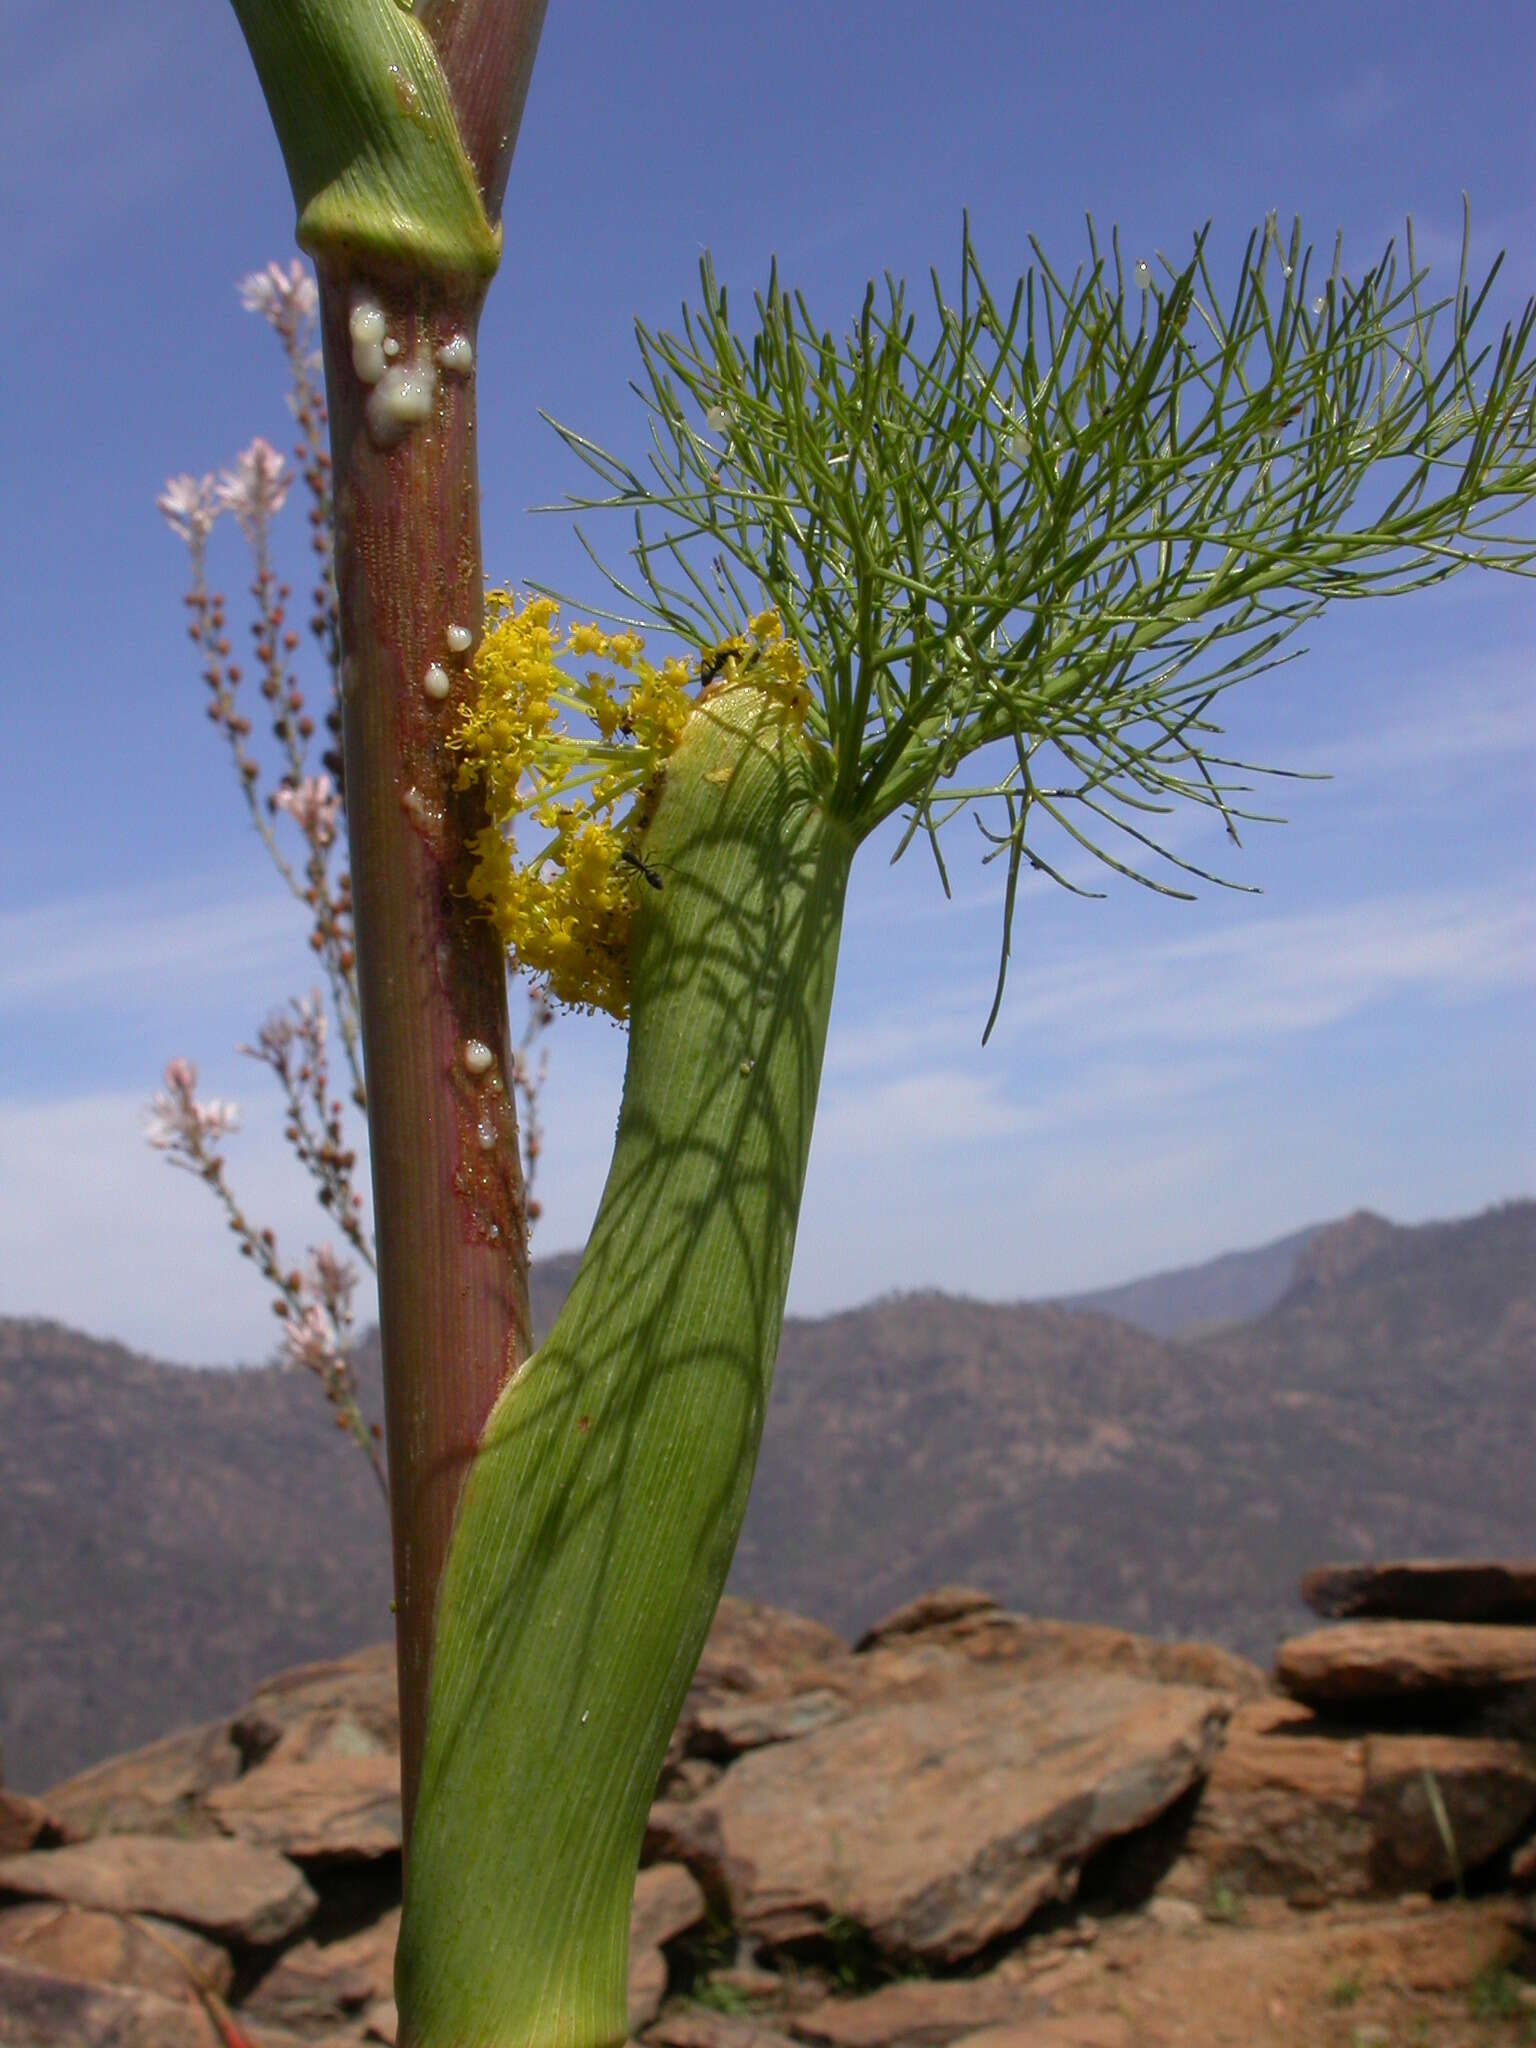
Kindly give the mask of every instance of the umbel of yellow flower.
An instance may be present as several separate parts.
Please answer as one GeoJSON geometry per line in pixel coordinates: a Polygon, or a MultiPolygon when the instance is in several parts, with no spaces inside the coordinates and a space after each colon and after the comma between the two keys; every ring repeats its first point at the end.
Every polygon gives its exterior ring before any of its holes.
{"type": "Polygon", "coordinates": [[[673,657],[657,668],[646,660],[640,636],[576,622],[562,640],[557,602],[538,596],[519,607],[512,591],[489,591],[486,627],[471,670],[475,697],[450,742],[463,756],[458,785],[482,785],[490,821],[476,841],[469,893],[484,907],[519,966],[568,1007],[603,1010],[622,1020],[628,1013],[630,931],[636,893],[650,875],[638,848],[660,778],[701,698],[689,689],[705,677],[707,692],[749,683],[775,698],[800,725],[810,704],[805,667],[774,611],[755,616],[744,632],[710,650],[699,667],[673,657]],[[570,663],[591,656],[609,665],[573,673],[570,663]]]}

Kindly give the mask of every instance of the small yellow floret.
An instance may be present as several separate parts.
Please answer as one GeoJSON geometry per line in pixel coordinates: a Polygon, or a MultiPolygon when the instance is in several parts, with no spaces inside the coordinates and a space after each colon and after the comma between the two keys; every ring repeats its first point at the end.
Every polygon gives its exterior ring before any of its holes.
{"type": "MultiPolygon", "coordinates": [[[[595,624],[575,623],[562,644],[555,600],[539,597],[519,607],[510,590],[488,592],[486,626],[470,669],[475,694],[450,742],[462,755],[458,787],[481,786],[491,821],[476,841],[469,894],[483,906],[520,966],[568,1006],[628,1015],[630,929],[642,868],[623,857],[636,851],[634,801],[675,749],[699,700],[689,692],[701,671],[676,658],[657,668],[643,658],[644,641],[635,633],[608,634],[595,624]],[[589,670],[578,680],[560,667],[560,655],[605,657],[620,674],[589,670]],[[521,857],[513,832],[518,825],[547,834],[536,853],[521,857]],[[561,714],[584,720],[591,730],[570,729],[561,714]]],[[[707,653],[702,670],[718,689],[747,683],[765,693],[799,728],[811,703],[804,665],[775,611],[755,616],[746,631],[707,653]]]]}

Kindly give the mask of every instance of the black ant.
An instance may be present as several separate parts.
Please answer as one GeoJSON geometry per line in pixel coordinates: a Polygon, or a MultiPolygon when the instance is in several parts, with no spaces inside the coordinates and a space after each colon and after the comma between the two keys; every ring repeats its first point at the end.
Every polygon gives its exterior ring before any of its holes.
{"type": "Polygon", "coordinates": [[[728,640],[701,657],[699,664],[699,679],[701,688],[707,688],[723,671],[733,659],[738,659],[746,652],[741,640],[728,640]]]}
{"type": "Polygon", "coordinates": [[[624,849],[619,856],[620,864],[633,868],[645,881],[649,886],[658,891],[662,890],[664,886],[663,878],[656,868],[647,863],[640,854],[632,849],[624,849]]]}

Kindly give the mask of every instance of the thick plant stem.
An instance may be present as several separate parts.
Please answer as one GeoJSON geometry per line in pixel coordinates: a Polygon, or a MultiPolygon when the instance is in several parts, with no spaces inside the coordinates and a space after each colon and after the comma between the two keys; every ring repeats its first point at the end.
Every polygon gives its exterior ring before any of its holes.
{"type": "Polygon", "coordinates": [[[347,797],[377,1241],[399,1649],[403,1810],[407,1846],[416,1800],[437,1587],[462,1481],[488,1410],[528,1346],[526,1215],[513,1103],[503,958],[487,927],[466,913],[466,845],[484,819],[453,791],[454,771],[442,743],[465,688],[449,626],[476,630],[482,613],[473,352],[482,294],[500,255],[500,206],[543,20],[545,0],[374,0],[232,0],[273,117],[299,211],[298,236],[318,268],[334,469],[347,797]],[[385,313],[396,362],[431,378],[442,345],[455,342],[422,419],[366,418],[384,366],[355,363],[348,320],[360,292],[385,313]]]}
{"type": "Polygon", "coordinates": [[[744,1515],[777,1350],[830,1006],[852,834],[825,810],[806,744],[756,690],[736,687],[701,706],[672,759],[644,850],[661,889],[640,888],[633,959],[631,1046],[612,1168],[582,1267],[553,1332],[498,1401],[464,1495],[441,1596],[420,1812],[397,1966],[402,2042],[414,2048],[598,2048],[624,2039],[629,1910],[644,1823],[672,1728],[707,1634],[744,1515]]]}
{"type": "MultiPolygon", "coordinates": [[[[348,329],[350,288],[322,275],[322,308],[334,462],[348,811],[377,1237],[400,1672],[402,1783],[407,1840],[415,1806],[437,1585],[464,1476],[492,1402],[527,1350],[526,1222],[512,1083],[503,952],[464,894],[466,842],[482,822],[452,790],[457,765],[442,744],[464,681],[447,631],[480,625],[481,576],[473,380],[443,376],[432,421],[389,446],[375,446],[364,419],[369,389],[354,376],[348,329]],[[431,695],[425,683],[433,664],[451,680],[448,699],[431,695]]],[[[475,305],[457,304],[429,286],[384,288],[373,286],[406,361],[459,333],[473,338],[475,305]]]]}

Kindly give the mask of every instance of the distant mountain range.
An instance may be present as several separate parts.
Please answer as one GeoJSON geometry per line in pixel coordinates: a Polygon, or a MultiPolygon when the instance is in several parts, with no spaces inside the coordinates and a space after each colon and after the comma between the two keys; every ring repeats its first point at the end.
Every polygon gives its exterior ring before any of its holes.
{"type": "MultiPolygon", "coordinates": [[[[1365,1212],[1249,1252],[1061,1303],[1005,1305],[920,1293],[786,1326],[761,1465],[732,1583],[735,1591],[795,1607],[852,1634],[903,1598],[947,1580],[980,1584],[1024,1611],[1210,1638],[1264,1659],[1301,1616],[1294,1589],[1303,1569],[1332,1557],[1536,1551],[1536,1202],[1518,1201],[1459,1222],[1404,1229],[1365,1212]]],[[[371,1477],[306,1378],[269,1368],[214,1373],[158,1364],[50,1323],[0,1319],[0,1727],[7,1783],[36,1790],[98,1757],[231,1708],[271,1670],[383,1638],[390,1628],[386,1519],[371,1477]]],[[[535,1268],[535,1322],[546,1328],[576,1267],[570,1254],[535,1268]]],[[[362,1346],[364,1383],[377,1395],[377,1351],[362,1346]]]]}

